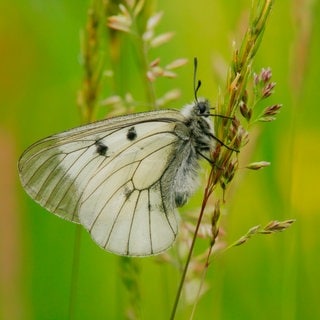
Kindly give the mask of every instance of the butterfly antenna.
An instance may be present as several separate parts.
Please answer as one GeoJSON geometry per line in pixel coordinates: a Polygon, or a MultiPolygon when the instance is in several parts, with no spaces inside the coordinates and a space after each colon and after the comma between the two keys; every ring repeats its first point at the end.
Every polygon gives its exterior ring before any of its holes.
{"type": "Polygon", "coordinates": [[[198,102],[198,98],[197,94],[199,89],[201,85],[201,81],[196,79],[197,77],[197,72],[198,62],[196,56],[194,59],[194,76],[193,80],[194,92],[195,101],[198,102]]]}

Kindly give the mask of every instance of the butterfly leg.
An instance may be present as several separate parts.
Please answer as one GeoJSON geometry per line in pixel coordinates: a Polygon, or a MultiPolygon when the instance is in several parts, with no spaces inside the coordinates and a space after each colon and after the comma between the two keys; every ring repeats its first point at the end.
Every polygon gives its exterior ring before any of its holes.
{"type": "Polygon", "coordinates": [[[210,137],[217,141],[220,144],[229,150],[239,153],[239,150],[234,148],[230,147],[227,145],[221,140],[212,134],[211,133],[210,137]]]}

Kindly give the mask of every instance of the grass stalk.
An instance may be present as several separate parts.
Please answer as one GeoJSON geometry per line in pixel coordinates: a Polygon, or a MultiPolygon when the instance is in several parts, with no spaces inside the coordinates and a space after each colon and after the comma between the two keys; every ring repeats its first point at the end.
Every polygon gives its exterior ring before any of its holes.
{"type": "MultiPolygon", "coordinates": [[[[95,120],[95,111],[97,104],[97,100],[99,92],[102,68],[101,59],[99,52],[101,44],[101,39],[99,33],[99,29],[102,23],[102,17],[101,13],[102,5],[101,0],[92,0],[91,4],[88,10],[85,31],[82,37],[82,53],[82,60],[84,72],[84,76],[81,89],[78,95],[78,103],[82,124],[89,123],[95,120]]],[[[81,244],[82,225],[75,225],[75,235],[73,251],[73,257],[71,275],[70,293],[69,302],[68,319],[75,319],[75,314],[76,300],[78,285],[79,268],[81,244]]]]}
{"type": "MultiPolygon", "coordinates": [[[[230,69],[228,73],[226,91],[225,89],[224,99],[220,98],[220,103],[217,108],[217,113],[235,118],[231,122],[227,119],[219,117],[215,117],[215,126],[217,135],[229,148],[218,145],[212,155],[212,166],[204,193],[201,207],[190,248],[185,263],[176,295],[170,318],[171,320],[175,319],[177,310],[182,293],[193,252],[199,229],[209,199],[219,184],[223,191],[222,200],[224,203],[224,194],[236,171],[238,166],[238,155],[231,149],[239,150],[246,144],[248,134],[241,125],[240,121],[236,116],[242,101],[246,101],[246,92],[250,76],[252,72],[251,68],[253,60],[261,42],[266,23],[271,10],[272,4],[272,0],[260,0],[253,3],[250,21],[245,35],[239,50],[235,49],[230,69]]],[[[219,229],[219,219],[213,215],[212,224],[212,239],[206,260],[203,276],[205,277],[211,255],[219,229]]],[[[191,317],[193,317],[195,310],[195,306],[200,297],[198,297],[193,308],[191,317]]],[[[203,277],[200,286],[201,287],[204,280],[203,277]]],[[[219,194],[214,195],[219,199],[219,194]]],[[[197,294],[200,295],[200,288],[197,294]]]]}

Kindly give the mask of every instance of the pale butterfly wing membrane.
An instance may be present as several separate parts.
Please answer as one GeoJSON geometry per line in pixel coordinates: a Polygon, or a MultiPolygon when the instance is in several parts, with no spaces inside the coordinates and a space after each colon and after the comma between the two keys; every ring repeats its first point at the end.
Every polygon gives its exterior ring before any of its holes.
{"type": "Polygon", "coordinates": [[[175,124],[184,120],[180,112],[173,110],[154,111],[109,119],[73,129],[42,140],[34,144],[25,151],[19,161],[20,178],[25,189],[32,198],[52,213],[71,221],[83,224],[97,243],[107,250],[124,255],[144,256],[159,253],[171,246],[175,239],[178,227],[178,218],[173,199],[169,197],[165,198],[163,190],[170,191],[169,181],[166,177],[166,172],[175,164],[175,152],[182,142],[174,133],[175,124]]]}
{"type": "Polygon", "coordinates": [[[173,208],[169,210],[160,193],[160,182],[156,183],[151,188],[139,190],[134,188],[134,183],[127,178],[117,182],[117,188],[112,190],[105,201],[101,201],[100,198],[109,186],[103,185],[84,202],[80,211],[85,219],[83,222],[87,227],[97,242],[103,247],[111,251],[122,254],[133,255],[139,255],[150,254],[160,252],[169,247],[174,240],[177,232],[177,218],[173,208]],[[95,217],[87,215],[86,213],[98,198],[98,206],[95,217]]]}
{"type": "MultiPolygon", "coordinates": [[[[128,144],[121,143],[122,148],[117,150],[116,154],[112,156],[99,166],[97,173],[92,176],[82,195],[79,213],[81,221],[90,232],[93,237],[100,245],[108,250],[121,254],[136,255],[153,254],[167,249],[174,240],[177,232],[177,219],[173,204],[169,204],[164,201],[161,191],[162,178],[174,155],[172,151],[175,144],[179,142],[173,132],[174,123],[163,122],[159,120],[156,124],[152,122],[139,124],[134,126],[137,135],[136,139],[128,144]],[[95,214],[88,214],[91,210],[95,214]]],[[[114,139],[107,137],[101,140],[101,144],[107,145],[110,150],[114,149],[111,143],[114,139]]],[[[124,132],[116,132],[117,136],[126,136],[127,127],[124,132]]]]}
{"type": "Polygon", "coordinates": [[[58,135],[47,138],[36,143],[26,150],[19,161],[19,171],[22,184],[27,192],[33,199],[51,212],[56,214],[65,219],[79,223],[77,212],[77,190],[73,180],[65,169],[66,167],[73,168],[86,150],[92,143],[62,142],[58,135]],[[69,148],[67,152],[62,150],[63,145],[69,148]]]}

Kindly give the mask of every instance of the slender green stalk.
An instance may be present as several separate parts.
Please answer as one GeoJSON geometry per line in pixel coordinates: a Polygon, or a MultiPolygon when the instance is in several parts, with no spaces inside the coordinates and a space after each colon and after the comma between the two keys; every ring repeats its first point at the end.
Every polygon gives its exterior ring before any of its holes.
{"type": "Polygon", "coordinates": [[[214,247],[219,233],[219,228],[218,221],[220,217],[220,200],[216,201],[211,223],[212,223],[212,227],[211,231],[212,235],[209,248],[207,252],[204,264],[204,269],[203,269],[200,282],[196,298],[193,305],[192,310],[190,317],[190,320],[192,320],[193,319],[195,314],[196,308],[200,299],[202,289],[205,283],[205,280],[210,263],[210,260],[212,256],[214,247]]]}
{"type": "Polygon", "coordinates": [[[150,48],[148,42],[144,41],[143,36],[139,30],[137,23],[137,19],[133,19],[132,27],[131,32],[135,41],[136,51],[139,57],[140,62],[142,79],[144,84],[147,104],[151,110],[156,109],[156,96],[154,82],[150,81],[147,76],[149,68],[150,68],[149,53],[150,48]]]}
{"type": "Polygon", "coordinates": [[[173,307],[171,313],[170,320],[176,319],[175,318],[177,309],[182,292],[186,277],[189,266],[193,252],[194,247],[197,237],[198,233],[207,203],[208,200],[213,190],[212,189],[211,179],[209,177],[207,185],[204,192],[204,195],[200,212],[195,229],[194,234],[188,254],[186,262],[183,270],[178,289],[176,295],[173,307]]]}
{"type": "MultiPolygon", "coordinates": [[[[251,18],[248,28],[241,45],[240,50],[235,50],[231,67],[228,74],[226,91],[223,99],[219,99],[220,103],[217,108],[218,113],[235,118],[231,121],[221,117],[216,117],[215,121],[216,135],[230,148],[226,148],[218,144],[212,155],[212,161],[213,165],[209,177],[204,193],[201,209],[198,218],[191,245],[188,253],[173,307],[170,319],[175,319],[177,309],[182,292],[198,233],[200,224],[209,199],[215,189],[219,184],[223,191],[222,202],[224,202],[224,194],[236,171],[238,166],[238,157],[233,150],[239,150],[246,144],[248,134],[241,125],[240,120],[236,116],[242,101],[246,101],[246,92],[249,78],[252,73],[251,67],[253,59],[259,47],[267,19],[270,13],[272,4],[271,0],[260,1],[253,3],[251,18]]],[[[198,297],[194,305],[191,317],[193,317],[195,310],[195,306],[199,298],[200,291],[209,264],[209,260],[218,234],[219,226],[219,220],[214,214],[212,224],[212,236],[211,245],[207,255],[203,276],[198,293],[198,297]]]]}
{"type": "Polygon", "coordinates": [[[88,16],[85,31],[82,38],[82,47],[81,49],[82,63],[84,71],[84,76],[81,89],[78,96],[78,103],[82,121],[82,123],[88,123],[95,120],[95,113],[97,105],[98,95],[100,90],[101,76],[103,68],[101,53],[101,38],[99,33],[100,29],[103,25],[102,5],[101,0],[92,0],[91,6],[88,10],[88,16]]]}
{"type": "Polygon", "coordinates": [[[213,250],[215,242],[213,242],[210,246],[208,252],[204,266],[204,269],[202,273],[200,282],[197,294],[196,299],[193,304],[192,309],[192,311],[189,320],[195,319],[194,318],[195,314],[198,303],[200,299],[202,288],[205,282],[205,280],[210,263],[210,258],[212,255],[213,250]]]}
{"type": "MultiPolygon", "coordinates": [[[[97,104],[97,99],[99,91],[102,67],[100,57],[98,53],[100,47],[99,28],[101,24],[101,7],[101,0],[92,0],[91,6],[88,10],[88,15],[85,32],[82,41],[82,59],[84,71],[84,77],[82,87],[79,93],[78,102],[82,123],[88,123],[93,121],[95,116],[95,111],[97,104]]],[[[81,238],[82,228],[80,224],[75,227],[75,236],[73,252],[69,304],[68,319],[74,319],[74,314],[75,310],[77,293],[79,269],[81,242],[81,238]]]]}
{"type": "Polygon", "coordinates": [[[142,57],[141,57],[144,73],[144,75],[145,91],[147,95],[147,99],[149,106],[150,109],[157,109],[156,100],[156,96],[154,83],[147,78],[147,75],[149,67],[150,62],[148,58],[148,48],[147,44],[142,41],[138,41],[141,47],[140,51],[142,57]]]}
{"type": "Polygon", "coordinates": [[[69,302],[68,319],[72,320],[73,319],[75,318],[75,311],[77,292],[78,287],[79,265],[80,259],[81,239],[82,229],[81,225],[76,225],[75,230],[74,244],[73,251],[73,258],[72,263],[71,278],[70,291],[69,302]]]}
{"type": "Polygon", "coordinates": [[[182,66],[187,62],[186,59],[176,59],[164,67],[160,65],[160,57],[150,60],[150,51],[166,43],[172,39],[173,32],[166,32],[161,34],[157,34],[155,29],[161,20],[162,16],[162,12],[155,12],[150,9],[152,2],[147,2],[143,0],[136,0],[134,1],[125,1],[119,4],[119,13],[109,16],[107,20],[109,28],[113,30],[122,32],[129,35],[129,39],[134,46],[139,68],[139,72],[142,78],[146,100],[146,104],[150,110],[156,109],[168,102],[177,98],[177,93],[173,90],[167,93],[161,98],[156,97],[155,82],[157,78],[162,77],[172,78],[177,75],[172,70],[182,66]]]}

